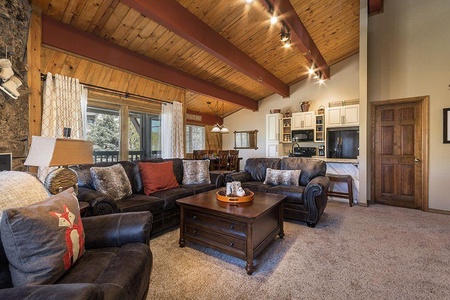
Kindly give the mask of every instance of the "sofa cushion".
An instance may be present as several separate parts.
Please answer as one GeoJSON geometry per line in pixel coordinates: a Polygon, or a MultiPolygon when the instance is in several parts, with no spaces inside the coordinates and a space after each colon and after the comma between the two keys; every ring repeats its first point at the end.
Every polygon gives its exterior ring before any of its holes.
{"type": "Polygon", "coordinates": [[[158,197],[163,199],[164,203],[164,210],[172,209],[173,208],[177,207],[176,200],[182,198],[193,195],[195,193],[190,189],[179,187],[175,188],[169,189],[168,190],[158,191],[152,194],[152,196],[158,197]]]}
{"type": "Polygon", "coordinates": [[[1,219],[3,210],[11,208],[26,206],[43,200],[49,197],[49,194],[40,181],[34,176],[26,172],[10,171],[4,171],[0,173],[0,195],[0,221],[1,219]]]}
{"type": "Polygon", "coordinates": [[[278,158],[248,158],[245,165],[245,171],[251,174],[252,181],[258,181],[262,182],[265,180],[266,176],[266,169],[269,168],[276,169],[280,169],[280,159],[278,158]]]}
{"type": "Polygon", "coordinates": [[[285,202],[286,203],[290,203],[303,204],[303,194],[305,187],[303,186],[285,186],[279,185],[277,186],[272,186],[265,192],[270,193],[272,193],[285,195],[287,196],[285,202]]]}
{"type": "Polygon", "coordinates": [[[250,181],[248,182],[241,182],[241,187],[245,189],[246,188],[253,192],[265,192],[272,186],[259,181],[250,181]]]}
{"type": "Polygon", "coordinates": [[[148,196],[143,194],[133,194],[115,202],[117,205],[121,212],[149,211],[153,214],[156,214],[162,212],[164,208],[164,202],[162,198],[152,196],[152,195],[148,196]]]}
{"type": "Polygon", "coordinates": [[[154,193],[158,191],[162,191],[178,187],[178,183],[174,174],[173,169],[173,161],[166,161],[168,162],[157,163],[143,162],[139,162],[139,167],[143,183],[145,195],[149,195],[154,193]]]}
{"type": "Polygon", "coordinates": [[[279,170],[268,168],[267,167],[266,173],[266,177],[264,183],[265,184],[275,185],[294,186],[298,186],[299,184],[299,179],[301,171],[302,170],[279,170]]]}
{"type": "Polygon", "coordinates": [[[181,188],[184,188],[192,190],[195,193],[193,194],[197,194],[212,190],[217,188],[215,184],[209,183],[211,184],[194,184],[184,185],[180,185],[181,188]]]}
{"type": "Polygon", "coordinates": [[[13,285],[18,286],[53,283],[73,265],[84,252],[84,233],[77,198],[71,188],[38,203],[24,207],[5,210],[1,225],[1,235],[4,249],[10,263],[10,268],[13,285]]]}
{"type": "Polygon", "coordinates": [[[210,160],[183,160],[183,178],[182,185],[197,184],[211,184],[210,178],[209,169],[210,160]]]}
{"type": "Polygon", "coordinates": [[[114,199],[114,200],[118,200],[124,197],[132,194],[132,189],[131,184],[125,170],[121,164],[115,164],[108,167],[91,167],[90,170],[95,189],[103,193],[108,195],[114,199]]]}
{"type": "Polygon", "coordinates": [[[317,159],[297,157],[286,157],[281,159],[280,168],[282,170],[302,170],[300,177],[300,185],[305,186],[314,178],[318,176],[325,176],[327,167],[325,161],[317,159]]]}

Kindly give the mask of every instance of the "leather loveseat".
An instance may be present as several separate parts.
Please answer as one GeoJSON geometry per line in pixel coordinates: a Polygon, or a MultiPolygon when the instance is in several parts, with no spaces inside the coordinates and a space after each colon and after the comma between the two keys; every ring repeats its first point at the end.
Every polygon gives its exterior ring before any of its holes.
{"type": "Polygon", "coordinates": [[[78,173],[78,199],[89,203],[89,207],[87,215],[100,215],[123,212],[150,211],[153,215],[153,225],[152,234],[154,234],[179,224],[180,218],[180,211],[175,200],[185,197],[215,189],[224,185],[225,180],[223,174],[210,174],[211,183],[197,184],[183,184],[183,159],[168,159],[157,158],[144,161],[156,163],[167,161],[172,161],[174,174],[179,185],[178,187],[156,192],[147,196],[145,195],[141,176],[137,162],[123,161],[119,162],[124,168],[131,184],[133,194],[116,201],[105,194],[95,190],[90,171],[91,166],[100,167],[110,166],[118,162],[108,162],[84,165],[71,166],[71,169],[78,173]]]}
{"type": "Polygon", "coordinates": [[[284,206],[284,218],[306,222],[309,227],[315,227],[319,220],[327,204],[327,192],[329,184],[329,180],[326,176],[326,163],[321,160],[308,158],[290,157],[284,158],[251,158],[247,159],[244,170],[240,172],[227,174],[226,179],[227,182],[236,181],[240,181],[243,188],[247,188],[253,191],[282,194],[287,196],[284,206]],[[265,184],[266,174],[267,168],[279,170],[301,170],[298,186],[292,185],[275,185],[265,184]]]}

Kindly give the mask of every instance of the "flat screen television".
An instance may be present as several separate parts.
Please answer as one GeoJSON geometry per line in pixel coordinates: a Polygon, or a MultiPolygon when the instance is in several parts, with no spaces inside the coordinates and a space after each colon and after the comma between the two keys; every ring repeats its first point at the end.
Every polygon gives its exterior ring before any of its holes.
{"type": "Polygon", "coordinates": [[[327,158],[341,158],[356,159],[359,154],[359,127],[351,127],[347,128],[328,128],[326,142],[327,140],[327,158]]]}

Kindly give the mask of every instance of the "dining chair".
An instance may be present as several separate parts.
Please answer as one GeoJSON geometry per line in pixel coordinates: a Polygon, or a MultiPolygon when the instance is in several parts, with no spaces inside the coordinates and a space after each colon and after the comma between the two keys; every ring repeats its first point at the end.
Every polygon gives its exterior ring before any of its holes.
{"type": "Polygon", "coordinates": [[[229,159],[228,170],[233,171],[237,171],[239,162],[239,150],[229,150],[229,159]]]}
{"type": "Polygon", "coordinates": [[[200,160],[205,158],[207,154],[207,151],[205,150],[193,150],[193,158],[196,160],[200,160]]]}
{"type": "Polygon", "coordinates": [[[229,150],[219,150],[218,153],[219,160],[218,164],[219,166],[219,170],[228,170],[229,156],[229,150]]]}

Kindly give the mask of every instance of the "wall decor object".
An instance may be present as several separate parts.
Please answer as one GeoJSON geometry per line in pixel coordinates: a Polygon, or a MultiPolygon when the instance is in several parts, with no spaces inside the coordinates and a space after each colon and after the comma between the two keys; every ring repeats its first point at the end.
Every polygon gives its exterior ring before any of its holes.
{"type": "Polygon", "coordinates": [[[443,110],[443,143],[450,143],[450,108],[446,108],[444,109],[443,110]]]}

